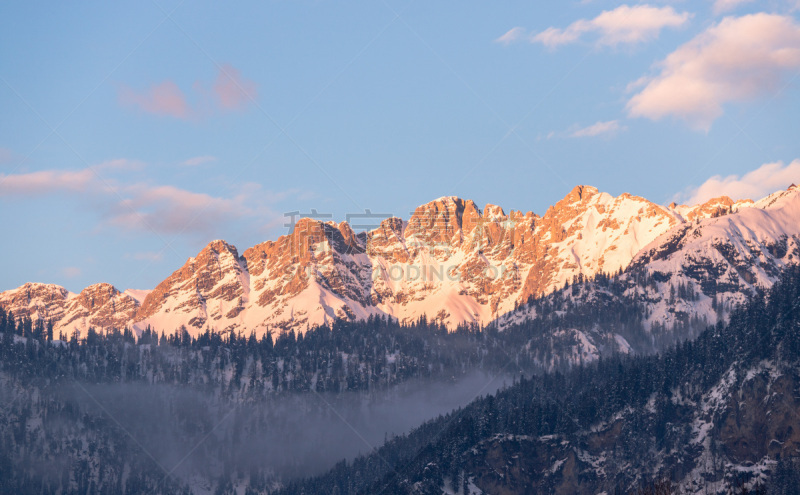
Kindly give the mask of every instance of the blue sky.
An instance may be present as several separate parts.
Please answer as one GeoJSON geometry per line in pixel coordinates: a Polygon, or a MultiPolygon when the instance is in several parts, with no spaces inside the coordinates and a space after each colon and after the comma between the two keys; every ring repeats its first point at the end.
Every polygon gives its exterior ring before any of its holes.
{"type": "Polygon", "coordinates": [[[615,195],[626,191],[662,203],[701,200],[718,192],[743,197],[787,186],[800,171],[800,90],[800,25],[797,1],[710,0],[619,4],[615,2],[434,2],[378,0],[366,2],[286,1],[213,3],[160,0],[125,4],[28,2],[0,5],[0,217],[5,233],[0,264],[0,291],[31,281],[58,283],[73,291],[103,280],[121,288],[152,288],[212,239],[223,238],[243,249],[286,233],[285,212],[328,212],[337,221],[366,209],[407,218],[416,206],[446,194],[541,214],[577,184],[589,184],[615,195]]]}

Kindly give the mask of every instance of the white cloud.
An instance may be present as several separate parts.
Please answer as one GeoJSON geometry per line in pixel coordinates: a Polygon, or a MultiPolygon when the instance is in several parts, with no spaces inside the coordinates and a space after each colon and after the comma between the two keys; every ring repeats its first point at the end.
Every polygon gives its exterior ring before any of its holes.
{"type": "Polygon", "coordinates": [[[201,231],[211,233],[215,227],[227,222],[253,213],[242,196],[230,198],[218,197],[165,185],[154,186],[141,183],[124,188],[124,199],[117,202],[114,208],[108,211],[108,223],[125,229],[174,233],[201,231]]]}
{"type": "Polygon", "coordinates": [[[715,119],[722,115],[724,103],[750,100],[777,90],[788,71],[800,68],[800,26],[792,17],[760,13],[741,17],[727,17],[680,47],[659,63],[660,73],[656,76],[639,80],[633,84],[643,88],[628,101],[627,110],[631,117],[644,117],[656,120],[669,116],[681,118],[694,128],[707,131],[715,119]]]}
{"type": "MultiPolygon", "coordinates": [[[[283,194],[265,194],[257,184],[248,183],[242,186],[239,193],[230,197],[213,196],[168,185],[123,181],[107,177],[100,177],[93,168],[72,171],[64,170],[46,170],[27,173],[0,175],[0,197],[16,197],[27,198],[57,194],[65,194],[79,201],[91,203],[92,209],[101,212],[102,223],[127,230],[146,231],[171,234],[192,233],[211,234],[227,222],[247,218],[268,222],[277,215],[269,208],[268,203],[286,198],[283,194]]],[[[122,161],[114,161],[115,166],[122,166],[122,161]]],[[[113,166],[107,165],[105,170],[115,170],[113,166]]]]}
{"type": "Polygon", "coordinates": [[[626,129],[626,127],[621,125],[618,120],[612,120],[610,121],[601,121],[586,127],[577,129],[570,134],[571,137],[593,137],[603,135],[612,135],[626,129]]]}
{"type": "Polygon", "coordinates": [[[736,9],[743,4],[752,2],[754,0],[714,0],[713,10],[715,14],[719,14],[728,12],[732,11],[736,9]]]}
{"type": "Polygon", "coordinates": [[[800,159],[797,159],[786,165],[781,162],[768,163],[741,176],[731,175],[724,177],[717,175],[710,178],[701,185],[687,190],[675,196],[675,200],[691,205],[703,203],[713,198],[725,195],[735,199],[750,199],[757,200],[774,192],[786,188],[792,184],[800,183],[800,159]]]}
{"type": "Polygon", "coordinates": [[[520,27],[514,27],[507,32],[503,35],[495,40],[495,42],[502,43],[507,45],[511,43],[523,40],[529,38],[529,36],[524,28],[520,27]]]}
{"type": "Polygon", "coordinates": [[[692,16],[686,12],[678,13],[671,7],[655,7],[648,5],[639,5],[633,6],[623,5],[609,11],[604,11],[593,19],[579,19],[563,29],[552,26],[537,34],[530,34],[520,27],[513,28],[495,41],[506,44],[525,40],[535,43],[541,43],[548,47],[553,48],[579,40],[584,34],[593,33],[597,35],[597,44],[601,46],[616,46],[620,44],[636,44],[657,38],[662,29],[669,27],[675,28],[683,26],[692,16]]]}
{"type": "Polygon", "coordinates": [[[554,139],[577,138],[598,137],[600,136],[611,137],[620,132],[627,130],[627,127],[623,125],[617,120],[599,121],[593,124],[583,127],[579,125],[573,125],[563,131],[551,131],[543,137],[539,136],[539,140],[544,139],[549,140],[554,139]]]}
{"type": "Polygon", "coordinates": [[[217,158],[213,156],[207,155],[199,156],[193,157],[182,162],[179,164],[186,166],[196,166],[207,163],[212,162],[217,160],[217,158]]]}
{"type": "Polygon", "coordinates": [[[24,196],[45,194],[57,192],[85,192],[89,186],[98,180],[96,173],[91,168],[75,171],[47,170],[28,173],[0,175],[0,196],[24,196]]]}

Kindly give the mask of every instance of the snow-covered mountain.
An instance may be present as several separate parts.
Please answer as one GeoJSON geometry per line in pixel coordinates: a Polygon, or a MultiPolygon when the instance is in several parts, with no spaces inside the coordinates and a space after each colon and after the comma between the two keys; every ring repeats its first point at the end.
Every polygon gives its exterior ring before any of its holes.
{"type": "MultiPolygon", "coordinates": [[[[592,361],[604,353],[625,352],[647,353],[695,336],[709,325],[725,319],[732,310],[759,289],[766,289],[773,284],[784,267],[800,261],[800,190],[793,186],[759,200],[734,202],[728,198],[718,198],[694,207],[670,205],[670,209],[679,213],[683,221],[643,247],[632,259],[624,272],[614,277],[578,284],[522,306],[495,319],[491,324],[501,330],[520,325],[527,327],[546,326],[556,331],[525,343],[527,347],[539,349],[550,347],[549,358],[557,358],[570,364],[592,361]],[[570,318],[563,318],[563,312],[573,313],[570,318]]],[[[554,367],[555,363],[544,359],[544,366],[554,367]]]]}
{"type": "Polygon", "coordinates": [[[653,301],[652,319],[668,324],[683,312],[713,314],[718,299],[733,300],[757,285],[770,286],[779,267],[796,260],[800,229],[800,192],[795,186],[755,202],[716,198],[703,204],[661,206],[627,193],[615,197],[588,186],[578,186],[542,215],[504,210],[490,203],[481,211],[473,201],[447,196],[418,207],[408,221],[390,217],[373,230],[356,234],[347,222],[335,223],[305,218],[298,221],[291,234],[252,247],[240,254],[235,247],[221,240],[212,242],[151,291],[120,291],[107,284],[92,285],[76,295],[56,285],[29,284],[0,294],[0,305],[15,315],[52,319],[56,333],[128,325],[140,330],[148,325],[169,332],[183,325],[194,334],[210,329],[263,333],[269,330],[293,329],[297,331],[338,318],[365,318],[371,315],[389,315],[402,321],[426,316],[452,327],[464,323],[515,322],[530,316],[523,304],[531,298],[546,295],[578,277],[592,277],[599,273],[616,273],[630,266],[646,270],[657,280],[652,290],[663,294],[679,282],[699,295],[684,302],[689,308],[676,308],[671,300],[653,301]]]}

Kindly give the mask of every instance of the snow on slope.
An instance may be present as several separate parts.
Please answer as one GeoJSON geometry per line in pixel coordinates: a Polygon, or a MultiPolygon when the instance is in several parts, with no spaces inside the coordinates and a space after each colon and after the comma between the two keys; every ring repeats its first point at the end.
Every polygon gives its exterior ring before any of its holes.
{"type": "MultiPolygon", "coordinates": [[[[682,221],[650,242],[634,257],[628,269],[619,279],[626,288],[621,296],[627,298],[629,305],[646,301],[647,311],[644,326],[653,338],[680,328],[698,331],[726,316],[734,306],[760,287],[765,288],[772,285],[783,267],[790,263],[797,263],[800,256],[800,189],[792,188],[773,194],[759,201],[738,202],[717,198],[704,205],[686,209],[672,205],[671,209],[681,216],[682,221]],[[720,204],[727,205],[724,209],[717,208],[720,204]],[[693,221],[685,220],[690,214],[693,221]]],[[[540,316],[531,305],[501,316],[493,322],[500,329],[540,316]]],[[[587,287],[588,294],[581,294],[582,300],[598,300],[617,297],[602,286],[587,287]]],[[[574,298],[567,292],[566,297],[574,298]]]]}
{"type": "Polygon", "coordinates": [[[83,334],[90,326],[101,328],[115,327],[120,328],[130,324],[138,307],[137,301],[129,295],[121,293],[111,285],[102,283],[89,286],[78,294],[71,293],[62,287],[50,284],[28,283],[17,289],[0,293],[0,305],[17,316],[29,316],[33,319],[44,319],[53,321],[56,337],[62,330],[68,337],[74,329],[83,334]]]}
{"type": "Polygon", "coordinates": [[[123,293],[133,298],[139,304],[141,304],[149,293],[153,290],[148,290],[126,289],[123,293]]]}
{"type": "MultiPolygon", "coordinates": [[[[487,324],[533,297],[545,295],[578,277],[624,270],[632,261],[652,271],[675,274],[675,278],[707,289],[696,306],[706,313],[711,312],[710,286],[715,283],[714,294],[733,300],[738,290],[771,283],[778,268],[789,261],[800,217],[796,190],[779,192],[755,203],[718,198],[701,205],[663,207],[627,193],[615,197],[588,186],[578,186],[541,217],[530,212],[505,212],[498,206],[488,205],[481,211],[472,201],[446,196],[419,207],[407,222],[397,218],[386,219],[374,230],[356,235],[348,224],[301,219],[290,234],[255,246],[240,255],[235,247],[219,240],[212,242],[153,290],[119,292],[103,283],[73,295],[59,287],[33,283],[0,294],[0,305],[19,315],[53,318],[57,330],[84,332],[89,325],[101,327],[131,325],[139,331],[148,325],[168,333],[183,325],[194,335],[206,330],[254,332],[297,330],[342,318],[365,318],[371,315],[386,315],[402,320],[413,320],[423,315],[452,327],[464,323],[487,324]],[[782,249],[783,235],[788,243],[785,256],[776,256],[782,249]]],[[[654,318],[669,319],[676,309],[663,306],[654,318]]]]}
{"type": "MultiPolygon", "coordinates": [[[[711,322],[716,320],[712,304],[729,309],[759,287],[771,287],[784,265],[798,262],[800,239],[800,191],[796,188],[776,193],[727,215],[705,219],[693,224],[684,224],[664,234],[643,249],[632,262],[633,267],[643,267],[660,278],[671,277],[658,287],[662,292],[681,283],[695,289],[704,296],[699,302],[684,309],[705,317],[711,322]]],[[[674,324],[675,312],[670,312],[665,299],[655,307],[650,320],[674,324]]]]}

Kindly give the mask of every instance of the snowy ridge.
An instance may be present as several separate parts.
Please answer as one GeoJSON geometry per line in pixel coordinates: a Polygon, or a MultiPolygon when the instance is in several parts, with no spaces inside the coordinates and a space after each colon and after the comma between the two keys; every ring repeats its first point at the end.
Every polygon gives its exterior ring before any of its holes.
{"type": "MultiPolygon", "coordinates": [[[[794,188],[775,193],[757,202],[743,201],[735,202],[719,198],[694,208],[670,207],[683,219],[672,228],[656,237],[636,253],[619,279],[631,283],[623,295],[629,299],[648,302],[646,326],[656,332],[697,321],[698,330],[725,317],[735,305],[742,302],[756,290],[770,287],[786,265],[800,261],[800,190],[794,188]],[[631,282],[645,278],[649,281],[643,286],[637,286],[631,282]],[[726,205],[725,209],[718,209],[718,205],[726,205]],[[687,222],[684,217],[694,219],[687,222]]],[[[523,307],[494,321],[501,329],[537,316],[534,309],[523,307]]],[[[615,297],[602,289],[597,289],[583,298],[615,297]]]]}
{"type": "MultiPolygon", "coordinates": [[[[652,324],[669,325],[688,315],[714,320],[720,306],[730,305],[758,286],[769,286],[782,266],[795,261],[800,229],[800,201],[797,188],[780,191],[758,201],[734,201],[724,196],[696,206],[661,206],[627,193],[615,197],[588,186],[578,186],[542,216],[530,212],[506,211],[491,203],[481,210],[471,201],[447,195],[417,208],[408,221],[391,217],[369,232],[357,234],[345,223],[300,219],[291,233],[240,252],[222,240],[213,241],[154,289],[120,291],[107,284],[96,284],[75,295],[55,285],[29,284],[0,294],[0,305],[16,315],[52,319],[57,333],[85,332],[88,327],[130,326],[139,331],[148,326],[170,332],[183,326],[194,335],[209,329],[261,334],[268,331],[304,331],[307,327],[327,323],[337,318],[362,319],[374,314],[409,321],[424,316],[453,328],[460,324],[514,323],[531,316],[524,308],[526,301],[549,294],[577,278],[635,268],[647,270],[658,279],[652,294],[666,294],[679,282],[699,296],[692,300],[654,302],[650,318],[652,324]]],[[[586,341],[584,347],[591,355],[597,342],[586,341]]],[[[622,338],[619,347],[630,348],[622,338]]]]}

